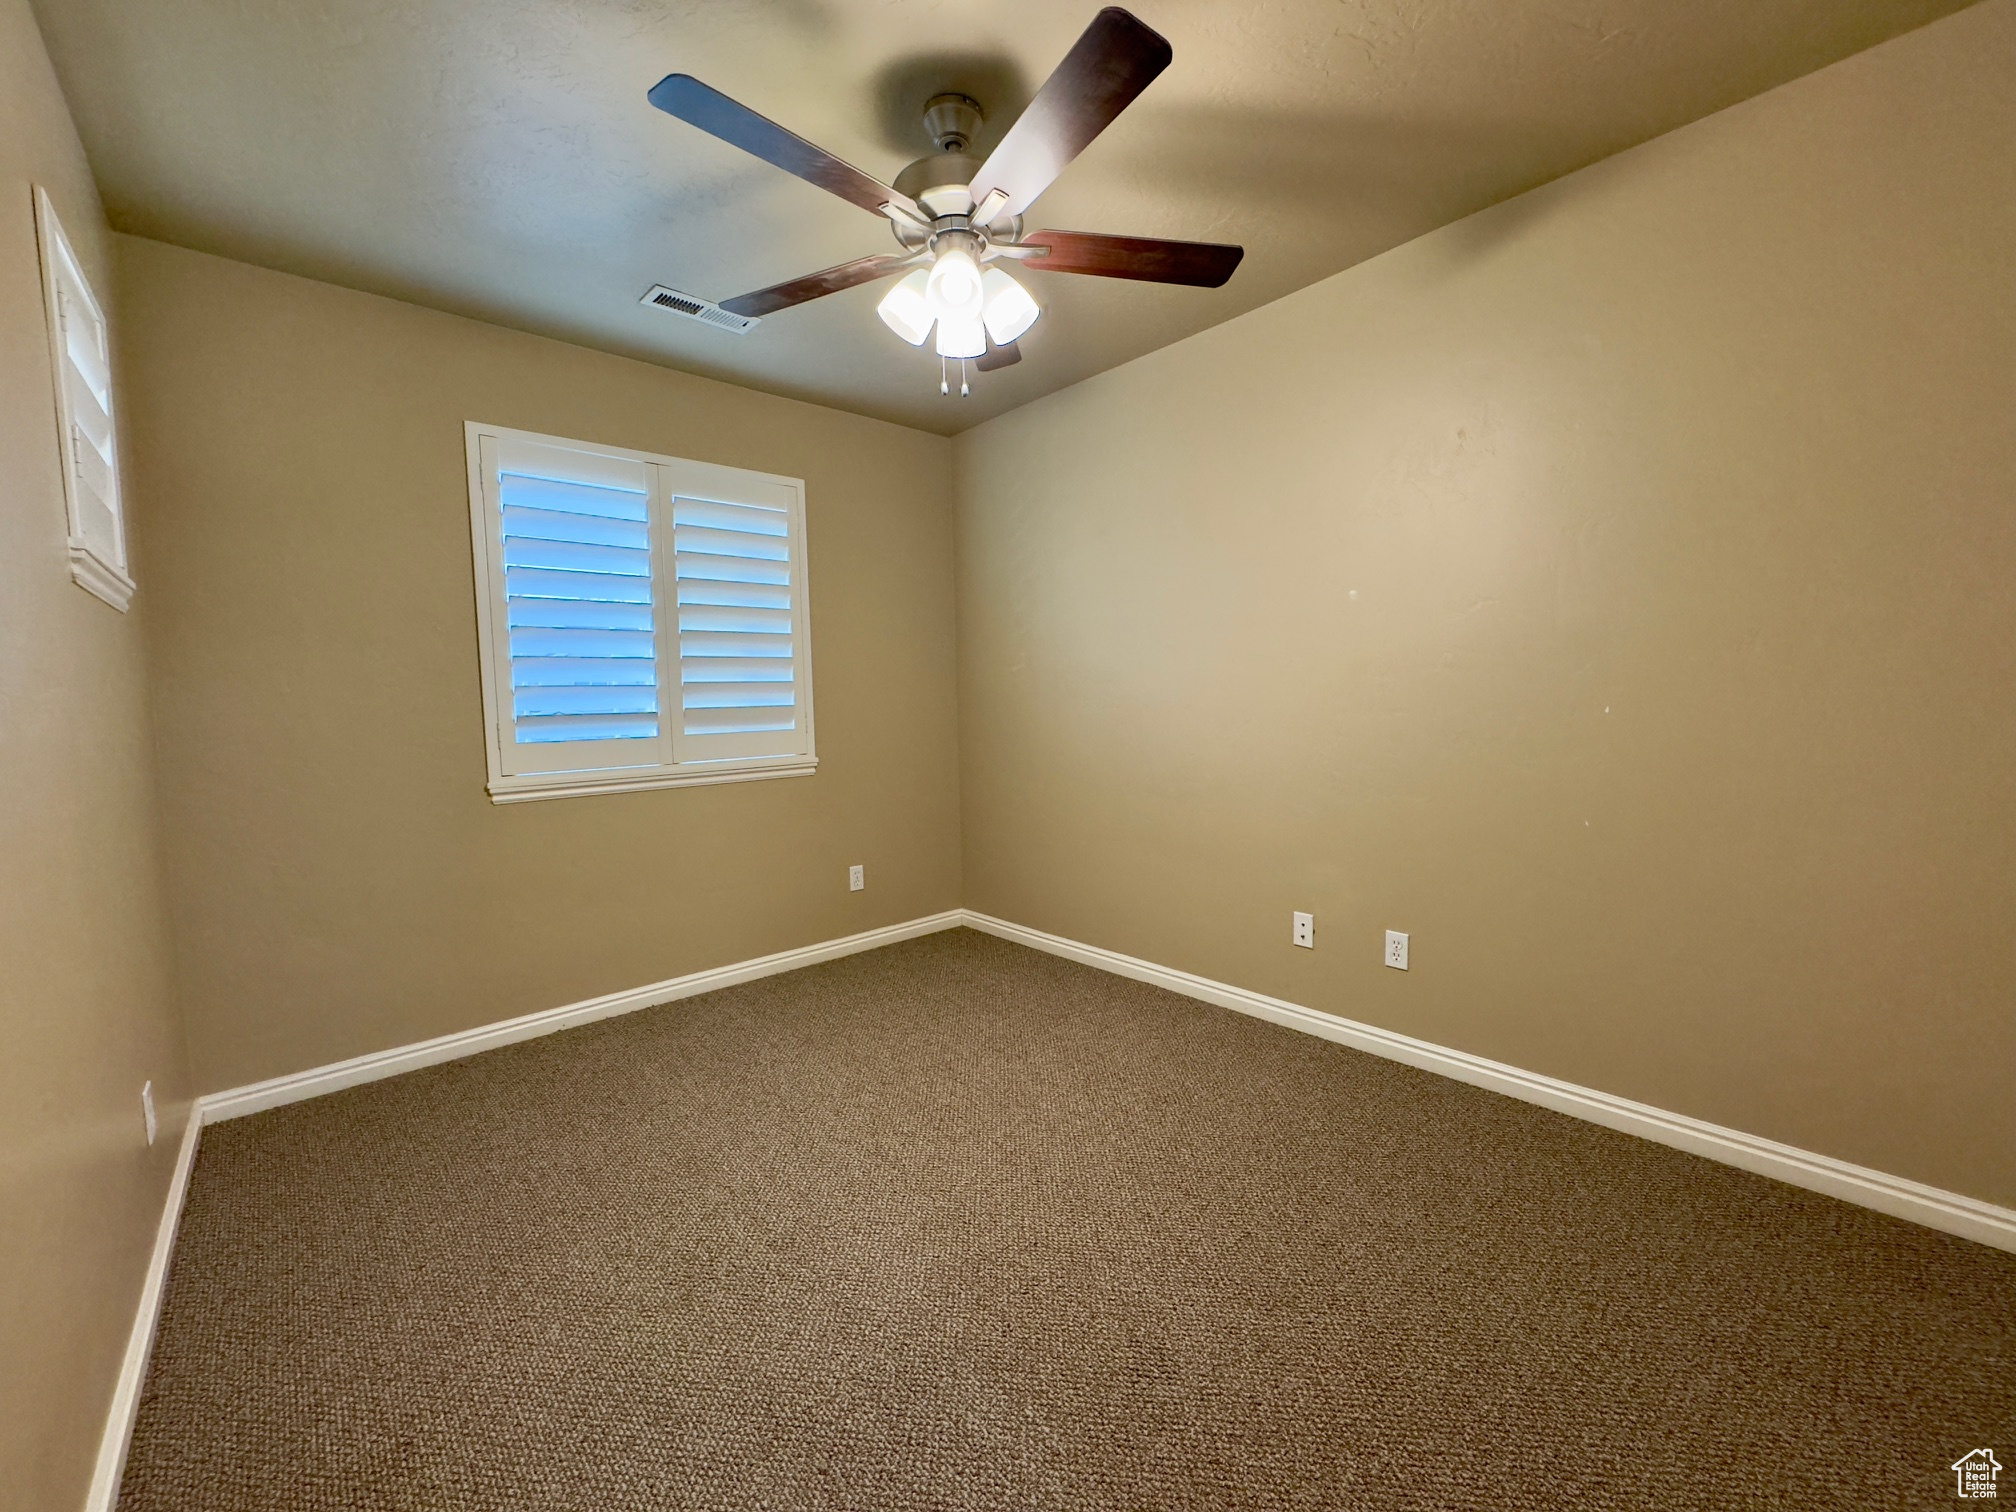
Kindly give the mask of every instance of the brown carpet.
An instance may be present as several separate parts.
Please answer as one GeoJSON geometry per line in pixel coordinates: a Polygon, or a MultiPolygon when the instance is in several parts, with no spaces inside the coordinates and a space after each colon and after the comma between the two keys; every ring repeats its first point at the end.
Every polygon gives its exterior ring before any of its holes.
{"type": "Polygon", "coordinates": [[[1981,1444],[2016,1462],[2016,1258],[961,930],[713,994],[212,1128],[204,1137],[123,1493],[122,1512],[414,1509],[636,1512],[682,1509],[1935,1507],[1953,1503],[1948,1463],[1981,1444]]]}

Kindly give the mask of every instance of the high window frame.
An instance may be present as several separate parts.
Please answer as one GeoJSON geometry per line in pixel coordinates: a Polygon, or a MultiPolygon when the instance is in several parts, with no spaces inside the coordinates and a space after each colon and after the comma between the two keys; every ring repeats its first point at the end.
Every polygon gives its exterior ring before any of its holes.
{"type": "Polygon", "coordinates": [[[33,195],[52,368],[66,515],[68,562],[73,581],[122,613],[128,610],[136,583],[131,579],[121,476],[109,322],[45,190],[37,185],[33,195]]]}

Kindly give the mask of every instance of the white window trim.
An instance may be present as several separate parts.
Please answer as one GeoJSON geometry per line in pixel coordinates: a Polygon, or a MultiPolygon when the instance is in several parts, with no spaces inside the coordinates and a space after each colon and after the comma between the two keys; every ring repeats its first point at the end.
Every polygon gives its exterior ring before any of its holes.
{"type": "Polygon", "coordinates": [[[725,467],[633,449],[468,421],[465,432],[489,795],[494,804],[812,775],[818,767],[814,722],[808,551],[803,480],[725,467]],[[675,764],[666,763],[593,770],[514,774],[507,771],[503,743],[509,736],[509,657],[501,605],[504,578],[499,557],[501,544],[493,518],[495,508],[481,446],[484,438],[510,439],[619,457],[687,475],[717,473],[789,489],[795,499],[790,510],[794,569],[794,659],[801,671],[806,750],[801,754],[675,764]]]}
{"type": "Polygon", "coordinates": [[[126,523],[119,457],[117,406],[108,381],[107,417],[111,426],[110,507],[117,544],[117,560],[107,559],[88,543],[81,525],[81,511],[71,450],[74,417],[64,371],[70,360],[65,339],[59,279],[66,279],[78,292],[101,331],[109,332],[109,323],[56,214],[47,192],[38,184],[33,195],[51,359],[62,479],[66,511],[67,547],[71,576],[79,585],[119,611],[127,612],[136,586],[127,571],[126,523]]]}

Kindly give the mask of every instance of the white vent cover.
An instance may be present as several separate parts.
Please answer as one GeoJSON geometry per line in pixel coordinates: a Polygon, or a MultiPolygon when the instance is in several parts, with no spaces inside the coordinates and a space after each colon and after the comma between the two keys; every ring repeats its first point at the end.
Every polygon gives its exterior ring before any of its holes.
{"type": "Polygon", "coordinates": [[[661,285],[656,285],[649,290],[641,302],[738,334],[746,333],[760,322],[758,317],[736,315],[705,299],[661,285]]]}

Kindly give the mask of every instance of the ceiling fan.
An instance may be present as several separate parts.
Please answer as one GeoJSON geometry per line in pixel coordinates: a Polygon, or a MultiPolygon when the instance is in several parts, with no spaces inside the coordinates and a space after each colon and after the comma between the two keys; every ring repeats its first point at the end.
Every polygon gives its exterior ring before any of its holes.
{"type": "Polygon", "coordinates": [[[935,328],[943,394],[951,392],[947,362],[960,362],[960,393],[967,394],[966,362],[983,371],[1020,361],[1018,341],[1041,313],[1032,297],[998,263],[1008,259],[1034,271],[1081,274],[1203,287],[1223,286],[1244,254],[1240,246],[1053,230],[1024,231],[1023,214],[1079,153],[1169,65],[1173,52],[1165,39],[1121,8],[1102,9],[984,163],[968,154],[983,115],[977,102],[957,93],[935,96],[924,109],[924,127],[938,150],[906,167],[889,187],[689,75],[671,74],[648,91],[652,105],[889,221],[901,250],[862,258],[724,301],[718,308],[751,319],[910,269],[882,300],[877,313],[901,338],[920,348],[935,328]]]}

